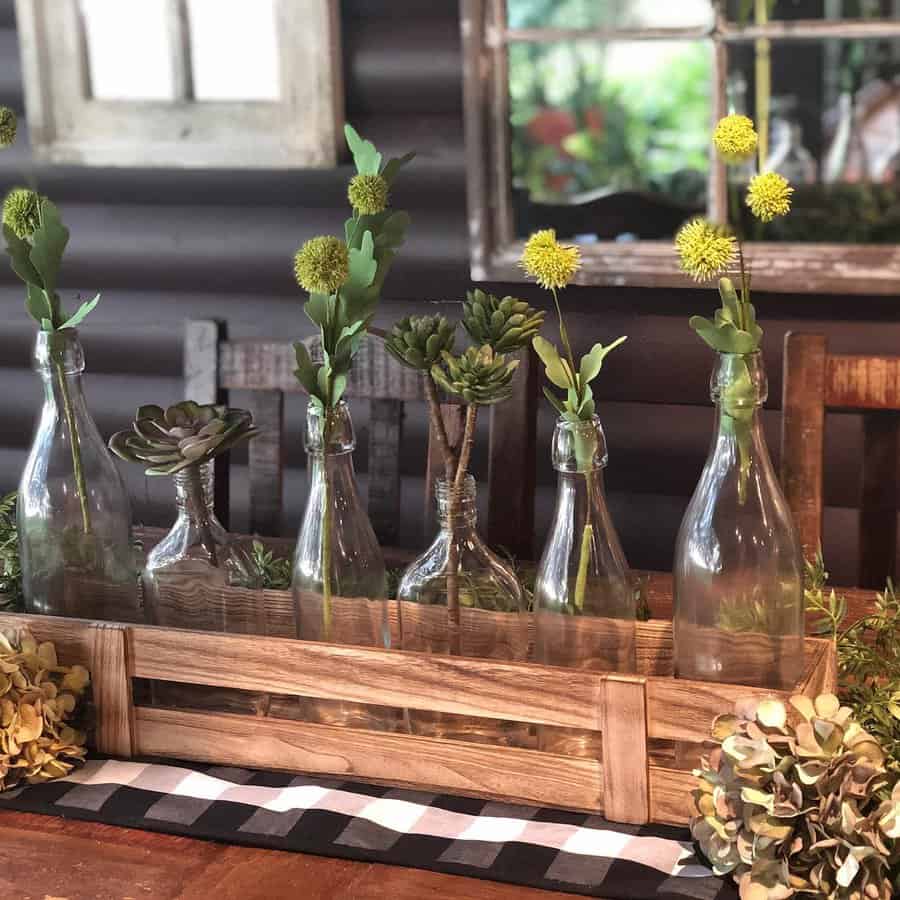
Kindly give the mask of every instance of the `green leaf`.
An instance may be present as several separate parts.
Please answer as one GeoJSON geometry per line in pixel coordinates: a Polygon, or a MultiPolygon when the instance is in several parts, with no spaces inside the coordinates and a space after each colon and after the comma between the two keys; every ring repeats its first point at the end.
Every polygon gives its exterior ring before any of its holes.
{"type": "Polygon", "coordinates": [[[48,295],[52,297],[56,288],[62,257],[69,239],[69,230],[62,224],[57,207],[49,199],[44,199],[41,204],[40,222],[31,239],[32,246],[29,259],[41,276],[43,285],[48,295]]]}
{"type": "Polygon", "coordinates": [[[399,158],[392,158],[384,167],[382,171],[382,176],[390,187],[395,179],[400,169],[411,161],[416,156],[415,152],[410,152],[399,158]]]}
{"type": "Polygon", "coordinates": [[[297,342],[293,344],[297,366],[294,374],[301,385],[309,394],[314,394],[318,388],[316,364],[312,361],[307,348],[302,342],[297,342]]]}
{"type": "Polygon", "coordinates": [[[756,336],[741,330],[730,322],[722,320],[715,322],[700,316],[693,316],[689,321],[690,326],[714,351],[744,355],[755,352],[758,348],[758,340],[756,336]]]}
{"type": "Polygon", "coordinates": [[[579,374],[582,385],[588,385],[600,372],[604,359],[611,351],[623,343],[628,337],[622,336],[614,341],[609,345],[604,347],[601,343],[596,343],[587,354],[582,357],[579,368],[579,374]]]}
{"type": "Polygon", "coordinates": [[[363,139],[348,122],[344,127],[345,138],[353,156],[356,167],[359,174],[379,174],[382,156],[371,142],[363,139]]]}
{"type": "Polygon", "coordinates": [[[556,347],[539,335],[533,338],[532,345],[536,353],[544,364],[546,376],[551,383],[558,387],[565,389],[572,387],[572,380],[565,365],[560,357],[556,347]]]}
{"type": "Polygon", "coordinates": [[[328,321],[331,304],[331,298],[327,295],[312,293],[304,306],[304,310],[309,319],[315,324],[323,328],[325,327],[328,321]]]}
{"type": "Polygon", "coordinates": [[[25,303],[26,309],[33,319],[45,330],[53,331],[53,311],[45,291],[42,288],[30,283],[26,285],[26,299],[25,303]],[[50,321],[51,327],[48,329],[42,324],[46,320],[50,321]]]}
{"type": "Polygon", "coordinates": [[[722,310],[725,314],[725,318],[737,326],[740,321],[740,302],[732,280],[724,277],[719,280],[718,290],[722,301],[722,310]]]}
{"type": "Polygon", "coordinates": [[[351,248],[349,255],[349,277],[340,290],[340,295],[346,314],[347,324],[366,319],[372,315],[378,298],[378,290],[371,290],[378,268],[378,263],[374,256],[374,241],[371,233],[366,230],[359,249],[351,248]]]}
{"type": "Polygon", "coordinates": [[[560,415],[565,414],[566,409],[562,401],[557,396],[553,394],[547,386],[543,386],[542,389],[544,394],[547,399],[560,415]]]}
{"type": "Polygon", "coordinates": [[[3,224],[3,233],[7,244],[6,251],[10,258],[13,271],[24,283],[43,287],[43,282],[40,275],[30,260],[31,245],[26,241],[20,238],[7,226],[3,224]]]}
{"type": "Polygon", "coordinates": [[[99,293],[89,301],[84,302],[72,316],[60,326],[60,329],[73,328],[77,327],[85,318],[99,303],[101,295],[99,293]]]}

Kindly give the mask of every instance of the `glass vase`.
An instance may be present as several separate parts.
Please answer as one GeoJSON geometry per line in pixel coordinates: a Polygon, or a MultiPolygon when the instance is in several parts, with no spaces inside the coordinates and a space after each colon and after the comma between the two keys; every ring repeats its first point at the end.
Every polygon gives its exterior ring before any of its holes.
{"type": "Polygon", "coordinates": [[[697,487],[687,509],[678,534],[674,563],[674,663],[676,676],[699,680],[745,684],[790,691],[800,679],[804,667],[803,562],[798,536],[774,471],[760,422],[760,410],[769,392],[761,353],[747,355],[719,354],[711,379],[711,396],[717,411],[712,446],[697,487]]]}
{"type": "MultiPolygon", "coordinates": [[[[598,417],[588,422],[574,422],[559,418],[553,435],[552,458],[558,477],[556,506],[548,538],[536,574],[534,601],[535,623],[535,658],[538,663],[581,669],[634,672],[636,603],[627,563],[605,500],[603,472],[608,460],[605,437],[598,417]]],[[[545,726],[538,729],[539,745],[544,751],[600,758],[600,733],[545,726]]]]}
{"type": "Polygon", "coordinates": [[[133,622],[141,619],[129,497],[114,461],[88,411],[83,390],[84,355],[76,330],[67,329],[56,332],[38,332],[34,348],[34,367],[42,382],[44,398],[34,438],[20,482],[17,506],[17,524],[20,546],[23,590],[28,612],[133,622]]]}
{"type": "Polygon", "coordinates": [[[224,589],[228,586],[234,561],[239,549],[214,514],[213,469],[209,462],[183,468],[173,476],[176,502],[176,520],[169,532],[148,554],[142,574],[142,585],[147,618],[153,624],[213,631],[232,631],[224,589]]]}
{"type": "MultiPolygon", "coordinates": [[[[439,531],[431,546],[403,572],[397,591],[402,649],[411,651],[521,661],[527,658],[528,641],[525,594],[513,570],[486,546],[477,530],[476,483],[472,475],[467,475],[458,494],[443,478],[435,482],[439,531]]],[[[408,727],[415,733],[448,738],[522,745],[529,741],[519,724],[410,710],[408,727]]]]}
{"type": "MultiPolygon", "coordinates": [[[[391,644],[386,572],[382,553],[357,488],[352,455],[356,440],[347,404],[340,402],[327,416],[313,402],[308,405],[305,445],[308,456],[309,492],[295,551],[292,584],[298,637],[307,640],[389,648],[391,644]]],[[[302,703],[304,718],[313,721],[380,730],[395,730],[400,719],[400,711],[339,701],[309,700],[302,703]]]]}

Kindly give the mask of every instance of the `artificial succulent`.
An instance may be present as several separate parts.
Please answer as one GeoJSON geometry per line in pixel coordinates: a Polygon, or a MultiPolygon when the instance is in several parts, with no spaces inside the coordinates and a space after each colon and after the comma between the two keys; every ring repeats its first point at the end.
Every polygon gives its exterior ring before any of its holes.
{"type": "Polygon", "coordinates": [[[447,393],[459,395],[469,404],[475,406],[493,405],[506,399],[512,394],[512,380],[519,360],[508,360],[503,354],[495,354],[489,345],[480,347],[471,347],[457,357],[444,350],[442,354],[443,365],[435,364],[431,370],[432,379],[447,393]]]}
{"type": "Polygon", "coordinates": [[[829,900],[887,900],[894,895],[900,860],[900,791],[896,777],[886,770],[883,749],[854,719],[852,710],[829,693],[812,700],[804,695],[790,698],[790,710],[778,699],[737,703],[735,714],[717,717],[712,735],[720,745],[702,760],[694,801],[699,814],[691,823],[692,834],[718,875],[731,874],[739,886],[741,900],[783,900],[790,897],[820,897],[829,900]]]}
{"type": "Polygon", "coordinates": [[[509,296],[500,299],[479,289],[467,292],[463,315],[463,326],[476,346],[488,345],[497,353],[515,352],[529,345],[533,337],[538,334],[546,314],[533,308],[525,301],[509,296]]]}
{"type": "Polygon", "coordinates": [[[442,352],[452,352],[455,340],[456,326],[441,315],[408,316],[395,323],[385,337],[385,347],[399,362],[407,367],[427,372],[440,361],[442,352]]]}
{"type": "Polygon", "coordinates": [[[89,672],[82,666],[60,666],[53,643],[38,643],[28,630],[23,630],[19,635],[0,633],[0,790],[9,789],[22,782],[39,783],[66,775],[86,757],[86,735],[72,726],[81,711],[81,700],[90,681],[89,672]]]}
{"type": "Polygon", "coordinates": [[[214,404],[201,405],[191,401],[183,401],[164,410],[157,405],[146,405],[138,409],[131,429],[114,434],[109,442],[110,450],[124,460],[148,465],[145,475],[170,475],[188,467],[205,463],[241,442],[256,436],[260,431],[253,426],[251,414],[245,410],[214,404]]]}

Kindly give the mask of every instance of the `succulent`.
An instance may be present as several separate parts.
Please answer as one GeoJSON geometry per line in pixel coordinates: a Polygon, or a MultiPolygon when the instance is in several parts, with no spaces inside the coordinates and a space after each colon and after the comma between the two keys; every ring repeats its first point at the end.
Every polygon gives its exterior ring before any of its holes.
{"type": "Polygon", "coordinates": [[[813,699],[801,695],[790,698],[791,712],[777,699],[737,703],[735,714],[717,717],[712,735],[720,745],[702,760],[694,800],[699,815],[691,822],[692,834],[718,875],[731,874],[739,887],[742,900],[781,900],[795,895],[820,897],[836,900],[889,900],[900,856],[900,789],[895,776],[886,770],[882,746],[855,721],[852,710],[829,693],[813,699]]]}
{"type": "Polygon", "coordinates": [[[452,352],[455,340],[456,326],[439,314],[429,316],[409,316],[395,323],[384,339],[386,349],[402,364],[410,368],[427,371],[440,361],[442,352],[452,352]]]}
{"type": "Polygon", "coordinates": [[[463,326],[476,346],[490,345],[496,353],[514,352],[527,346],[539,331],[544,321],[545,313],[532,308],[526,302],[510,296],[500,299],[479,289],[467,292],[467,299],[464,303],[463,326]]]}
{"type": "Polygon", "coordinates": [[[150,464],[145,470],[145,475],[171,475],[187,467],[207,462],[240,442],[256,436],[260,431],[253,427],[251,414],[244,410],[214,404],[202,405],[189,401],[183,401],[164,410],[155,404],[138,408],[131,430],[118,432],[109,441],[110,450],[125,461],[150,464]]]}
{"type": "Polygon", "coordinates": [[[242,546],[236,547],[230,560],[230,584],[246,588],[261,589],[286,590],[290,588],[292,575],[292,564],[289,559],[275,556],[261,541],[254,539],[249,549],[242,546]]]}
{"type": "Polygon", "coordinates": [[[12,788],[21,782],[39,783],[66,775],[86,756],[86,735],[72,726],[80,709],[80,702],[90,681],[89,672],[82,666],[60,666],[53,643],[38,644],[29,631],[23,630],[17,635],[0,632],[0,791],[12,788]]]}
{"type": "Polygon", "coordinates": [[[474,405],[491,405],[508,398],[512,392],[512,379],[519,360],[508,360],[503,354],[496,354],[488,344],[479,348],[471,347],[457,358],[445,350],[441,353],[443,365],[435,364],[431,370],[432,377],[439,387],[448,393],[460,395],[467,403],[474,405]]]}

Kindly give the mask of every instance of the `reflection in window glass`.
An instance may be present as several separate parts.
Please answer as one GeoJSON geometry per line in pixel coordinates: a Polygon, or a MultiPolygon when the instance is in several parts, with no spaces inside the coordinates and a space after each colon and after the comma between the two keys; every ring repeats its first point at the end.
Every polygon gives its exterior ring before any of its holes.
{"type": "MultiPolygon", "coordinates": [[[[897,4],[892,0],[768,0],[767,14],[771,21],[800,19],[804,20],[875,19],[889,19],[897,15],[897,4]]],[[[726,0],[728,20],[742,24],[752,22],[755,17],[756,0],[726,0]]]]}
{"type": "Polygon", "coordinates": [[[712,50],[707,41],[581,42],[515,43],[509,46],[513,200],[517,231],[521,236],[535,227],[555,226],[561,235],[592,235],[604,239],[669,238],[687,217],[706,208],[712,81],[712,50]]]}
{"type": "Polygon", "coordinates": [[[712,0],[675,0],[667,3],[660,0],[507,0],[508,25],[513,28],[556,27],[570,28],[699,27],[710,26],[713,21],[712,0]]]}
{"type": "Polygon", "coordinates": [[[119,0],[80,0],[92,97],[98,100],[123,101],[171,101],[175,99],[175,83],[168,0],[142,0],[138,3],[124,3],[119,0]]]}
{"type": "Polygon", "coordinates": [[[280,99],[279,54],[276,29],[275,0],[254,0],[251,5],[244,0],[187,0],[189,21],[194,97],[201,101],[276,101],[280,99]]]}
{"type": "MultiPolygon", "coordinates": [[[[860,243],[900,243],[900,40],[867,39],[772,44],[772,84],[769,167],[789,178],[795,188],[792,214],[765,226],[746,220],[749,236],[757,239],[860,243]]],[[[728,84],[731,108],[754,115],[753,48],[749,45],[732,54],[728,84]]]]}

